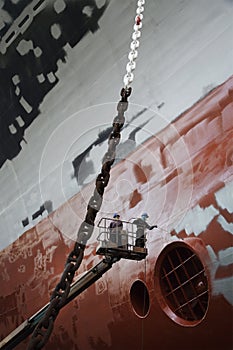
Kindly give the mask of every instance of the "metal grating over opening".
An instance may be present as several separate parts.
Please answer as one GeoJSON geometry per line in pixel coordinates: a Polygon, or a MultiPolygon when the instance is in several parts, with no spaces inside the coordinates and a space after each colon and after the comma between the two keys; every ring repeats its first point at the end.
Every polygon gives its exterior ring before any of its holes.
{"type": "Polygon", "coordinates": [[[182,246],[176,246],[165,255],[160,267],[159,281],[162,294],[171,310],[179,317],[187,321],[200,321],[204,316],[208,307],[208,300],[209,296],[208,291],[208,282],[203,265],[198,256],[189,248],[182,246]]]}

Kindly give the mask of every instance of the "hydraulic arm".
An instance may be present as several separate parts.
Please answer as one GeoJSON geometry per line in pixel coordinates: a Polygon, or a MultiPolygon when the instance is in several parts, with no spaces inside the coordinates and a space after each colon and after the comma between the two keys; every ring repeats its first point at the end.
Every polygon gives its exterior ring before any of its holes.
{"type": "MultiPolygon", "coordinates": [[[[69,294],[64,305],[63,306],[67,304],[82,292],[95,282],[102,277],[102,275],[110,269],[114,263],[120,260],[120,258],[116,256],[106,256],[102,261],[97,264],[71,285],[70,293],[69,294]]],[[[26,320],[18,327],[13,331],[5,338],[0,342],[0,349],[5,350],[11,350],[22,341],[31,334],[41,319],[46,316],[46,311],[48,310],[50,303],[46,304],[46,305],[30,318],[26,320]]]]}

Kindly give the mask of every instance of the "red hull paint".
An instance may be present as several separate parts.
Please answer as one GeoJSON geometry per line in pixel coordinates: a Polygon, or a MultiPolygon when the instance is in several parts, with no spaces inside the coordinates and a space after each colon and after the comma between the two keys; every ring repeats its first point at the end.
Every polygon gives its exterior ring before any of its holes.
{"type": "MultiPolygon", "coordinates": [[[[45,349],[112,349],[137,349],[150,350],[154,349],[167,350],[174,347],[180,350],[215,349],[232,350],[232,306],[225,294],[230,292],[223,288],[221,293],[215,293],[215,282],[232,278],[232,264],[229,255],[223,265],[212,259],[205,247],[200,251],[197,237],[190,243],[200,258],[206,268],[210,290],[209,306],[206,315],[200,323],[193,327],[179,325],[166,314],[159,304],[158,280],[155,271],[157,259],[164,247],[176,239],[195,237],[193,231],[188,235],[184,228],[175,229],[177,223],[181,222],[187,212],[198,205],[202,208],[213,207],[217,213],[198,237],[217,255],[232,246],[232,234],[224,229],[218,219],[219,215],[223,216],[229,224],[233,222],[232,215],[227,209],[220,206],[215,193],[232,181],[233,95],[233,78],[230,79],[188,110],[158,134],[147,141],[125,160],[117,164],[112,171],[109,187],[106,191],[104,204],[100,216],[114,211],[114,205],[121,203],[121,215],[126,220],[136,216],[142,211],[146,210],[158,225],[172,232],[152,231],[148,237],[148,259],[140,262],[121,260],[97,282],[62,310],[57,318],[52,336],[45,349]],[[150,304],[148,315],[144,318],[138,317],[131,306],[130,289],[136,279],[144,282],[149,292],[150,304]],[[116,189],[113,185],[116,180],[129,181],[132,189],[130,193],[120,193],[115,204],[116,189]]],[[[73,244],[75,233],[84,216],[86,203],[93,189],[92,183],[45,219],[26,232],[16,241],[1,252],[0,262],[1,266],[1,339],[48,302],[51,291],[58,281],[67,255],[73,244]]],[[[102,258],[95,256],[95,236],[85,251],[85,258],[79,270],[80,275],[102,258]]],[[[15,348],[25,349],[27,341],[15,348]]],[[[192,221],[198,220],[193,212],[192,221]]]]}

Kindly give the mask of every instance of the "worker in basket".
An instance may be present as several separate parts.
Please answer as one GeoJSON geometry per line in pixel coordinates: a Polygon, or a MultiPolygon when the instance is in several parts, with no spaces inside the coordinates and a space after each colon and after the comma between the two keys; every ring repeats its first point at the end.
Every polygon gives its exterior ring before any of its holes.
{"type": "Polygon", "coordinates": [[[118,213],[114,213],[113,218],[109,226],[109,238],[111,242],[112,242],[118,246],[118,247],[122,245],[121,238],[121,232],[123,228],[123,224],[121,220],[120,221],[120,216],[118,213]]]}
{"type": "Polygon", "coordinates": [[[140,217],[133,221],[133,224],[137,225],[136,235],[136,239],[135,246],[144,248],[145,246],[146,237],[145,232],[146,229],[151,230],[158,227],[156,226],[158,225],[152,225],[152,226],[147,223],[147,218],[148,220],[149,216],[147,213],[143,213],[140,217]]]}

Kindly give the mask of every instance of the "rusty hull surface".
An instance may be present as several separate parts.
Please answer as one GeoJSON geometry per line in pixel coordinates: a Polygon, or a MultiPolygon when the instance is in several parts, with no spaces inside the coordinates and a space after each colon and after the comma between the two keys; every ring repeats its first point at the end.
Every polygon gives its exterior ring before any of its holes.
{"type": "MultiPolygon", "coordinates": [[[[172,321],[161,309],[155,295],[154,270],[157,258],[164,246],[175,239],[195,237],[193,233],[187,234],[185,229],[175,230],[176,223],[181,221],[189,209],[199,205],[202,209],[212,205],[229,223],[233,223],[232,213],[218,204],[215,193],[232,181],[233,135],[233,77],[214,90],[159,133],[143,144],[125,160],[117,164],[111,172],[111,178],[101,213],[104,215],[113,209],[115,204],[120,202],[121,217],[125,219],[137,216],[142,210],[150,213],[150,219],[170,232],[156,230],[148,236],[148,246],[149,254],[147,260],[139,262],[121,260],[97,282],[67,306],[61,310],[56,321],[53,333],[45,349],[97,349],[139,349],[150,350],[155,349],[166,350],[174,348],[186,350],[206,349],[211,350],[232,350],[232,306],[225,296],[225,291],[217,295],[213,292],[215,283],[224,279],[232,279],[232,264],[230,255],[224,266],[218,263],[219,253],[232,246],[232,234],[221,227],[217,214],[199,236],[216,256],[216,262],[207,255],[205,264],[209,274],[211,294],[208,312],[200,324],[194,327],[183,327],[172,321]],[[129,294],[132,283],[138,279],[144,281],[149,291],[150,307],[148,315],[144,318],[138,317],[132,307],[129,294]],[[116,180],[129,181],[130,192],[119,193],[116,201],[116,190],[113,185],[116,180]]],[[[68,253],[73,245],[73,240],[85,213],[86,204],[95,185],[91,183],[83,190],[34,227],[27,231],[16,241],[1,252],[0,261],[1,270],[0,323],[1,340],[24,321],[49,301],[50,294],[60,277],[68,253]]],[[[80,275],[102,258],[95,255],[96,244],[94,236],[85,251],[85,258],[79,270],[80,275]]],[[[15,348],[25,350],[28,340],[15,348]]],[[[199,220],[193,214],[192,221],[199,220]]]]}

